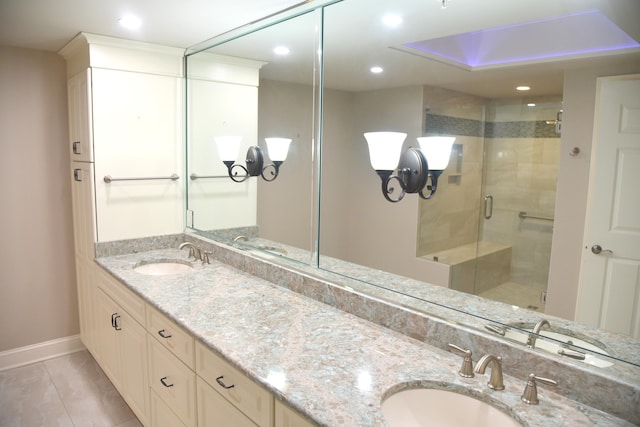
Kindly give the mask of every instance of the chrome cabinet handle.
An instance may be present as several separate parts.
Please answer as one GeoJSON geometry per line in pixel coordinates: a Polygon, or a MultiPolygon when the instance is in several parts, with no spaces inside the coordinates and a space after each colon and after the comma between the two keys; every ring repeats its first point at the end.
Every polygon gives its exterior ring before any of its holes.
{"type": "Polygon", "coordinates": [[[77,168],[73,170],[74,179],[75,181],[82,182],[82,173],[81,175],[82,170],[78,168],[77,168]]]}
{"type": "Polygon", "coordinates": [[[220,376],[216,378],[216,382],[221,386],[226,389],[229,389],[234,388],[235,385],[226,385],[223,381],[223,376],[220,376]]]}
{"type": "Polygon", "coordinates": [[[172,337],[172,335],[167,335],[164,329],[160,330],[159,329],[158,333],[161,337],[167,339],[172,337]]]}
{"type": "Polygon", "coordinates": [[[493,203],[494,203],[492,195],[486,195],[484,198],[484,204],[485,202],[484,211],[484,218],[489,220],[492,216],[493,210],[493,203]]]}
{"type": "Polygon", "coordinates": [[[593,253],[597,255],[601,254],[606,255],[612,255],[613,253],[613,251],[607,249],[603,249],[600,245],[596,244],[591,247],[592,254],[593,253]]]}
{"type": "Polygon", "coordinates": [[[80,150],[81,144],[80,146],[80,141],[74,141],[72,145],[72,150],[74,154],[81,154],[81,148],[80,150]]]}
{"type": "Polygon", "coordinates": [[[175,385],[173,384],[169,384],[166,382],[167,378],[168,377],[164,377],[160,379],[160,383],[161,382],[163,386],[168,387],[172,387],[175,385]]]}

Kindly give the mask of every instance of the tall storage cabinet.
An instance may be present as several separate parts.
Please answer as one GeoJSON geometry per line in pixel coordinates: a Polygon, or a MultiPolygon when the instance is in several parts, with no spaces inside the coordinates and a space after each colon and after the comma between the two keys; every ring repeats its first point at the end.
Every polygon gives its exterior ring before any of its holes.
{"type": "Polygon", "coordinates": [[[60,51],[67,61],[71,158],[73,162],[94,163],[94,241],[111,241],[183,232],[184,226],[184,187],[185,177],[183,128],[183,49],[178,49],[81,33],[60,51]]]}
{"type": "Polygon", "coordinates": [[[81,33],[59,52],[67,61],[70,152],[75,252],[81,334],[82,341],[103,368],[143,424],[148,424],[150,406],[147,373],[146,334],[144,328],[144,308],[127,307],[109,292],[109,280],[95,264],[95,243],[183,232],[184,226],[184,181],[185,177],[183,129],[183,50],[81,33]]]}

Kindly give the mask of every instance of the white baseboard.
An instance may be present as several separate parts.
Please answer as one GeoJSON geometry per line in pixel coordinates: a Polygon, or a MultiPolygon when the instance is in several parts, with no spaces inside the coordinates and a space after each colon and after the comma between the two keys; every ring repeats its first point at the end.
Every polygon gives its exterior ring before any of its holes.
{"type": "Polygon", "coordinates": [[[30,364],[84,350],[85,348],[80,339],[80,335],[74,335],[18,348],[0,352],[0,371],[30,364]]]}

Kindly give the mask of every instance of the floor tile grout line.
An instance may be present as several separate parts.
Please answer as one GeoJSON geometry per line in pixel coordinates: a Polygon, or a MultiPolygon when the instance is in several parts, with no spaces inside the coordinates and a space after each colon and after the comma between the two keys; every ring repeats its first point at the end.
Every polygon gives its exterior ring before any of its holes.
{"type": "MultiPolygon", "coordinates": [[[[55,389],[58,396],[72,425],[75,427],[77,425],[76,424],[73,418],[70,413],[66,403],[58,387],[58,386],[52,376],[46,363],[46,361],[42,361],[43,365],[52,384],[55,389]]],[[[61,356],[64,357],[69,357],[67,356],[61,356]]]]}

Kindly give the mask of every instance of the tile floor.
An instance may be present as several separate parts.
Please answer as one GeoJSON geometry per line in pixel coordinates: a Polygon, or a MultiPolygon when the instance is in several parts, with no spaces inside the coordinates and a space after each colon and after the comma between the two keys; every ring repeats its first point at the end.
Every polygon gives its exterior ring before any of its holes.
{"type": "Polygon", "coordinates": [[[0,427],[68,427],[142,427],[139,422],[87,350],[80,352],[0,372],[0,427]]]}
{"type": "Polygon", "coordinates": [[[531,285],[526,285],[513,282],[507,282],[481,293],[479,296],[504,303],[518,306],[527,309],[544,313],[545,309],[545,305],[540,301],[541,293],[547,289],[544,287],[538,287],[531,285]]]}

